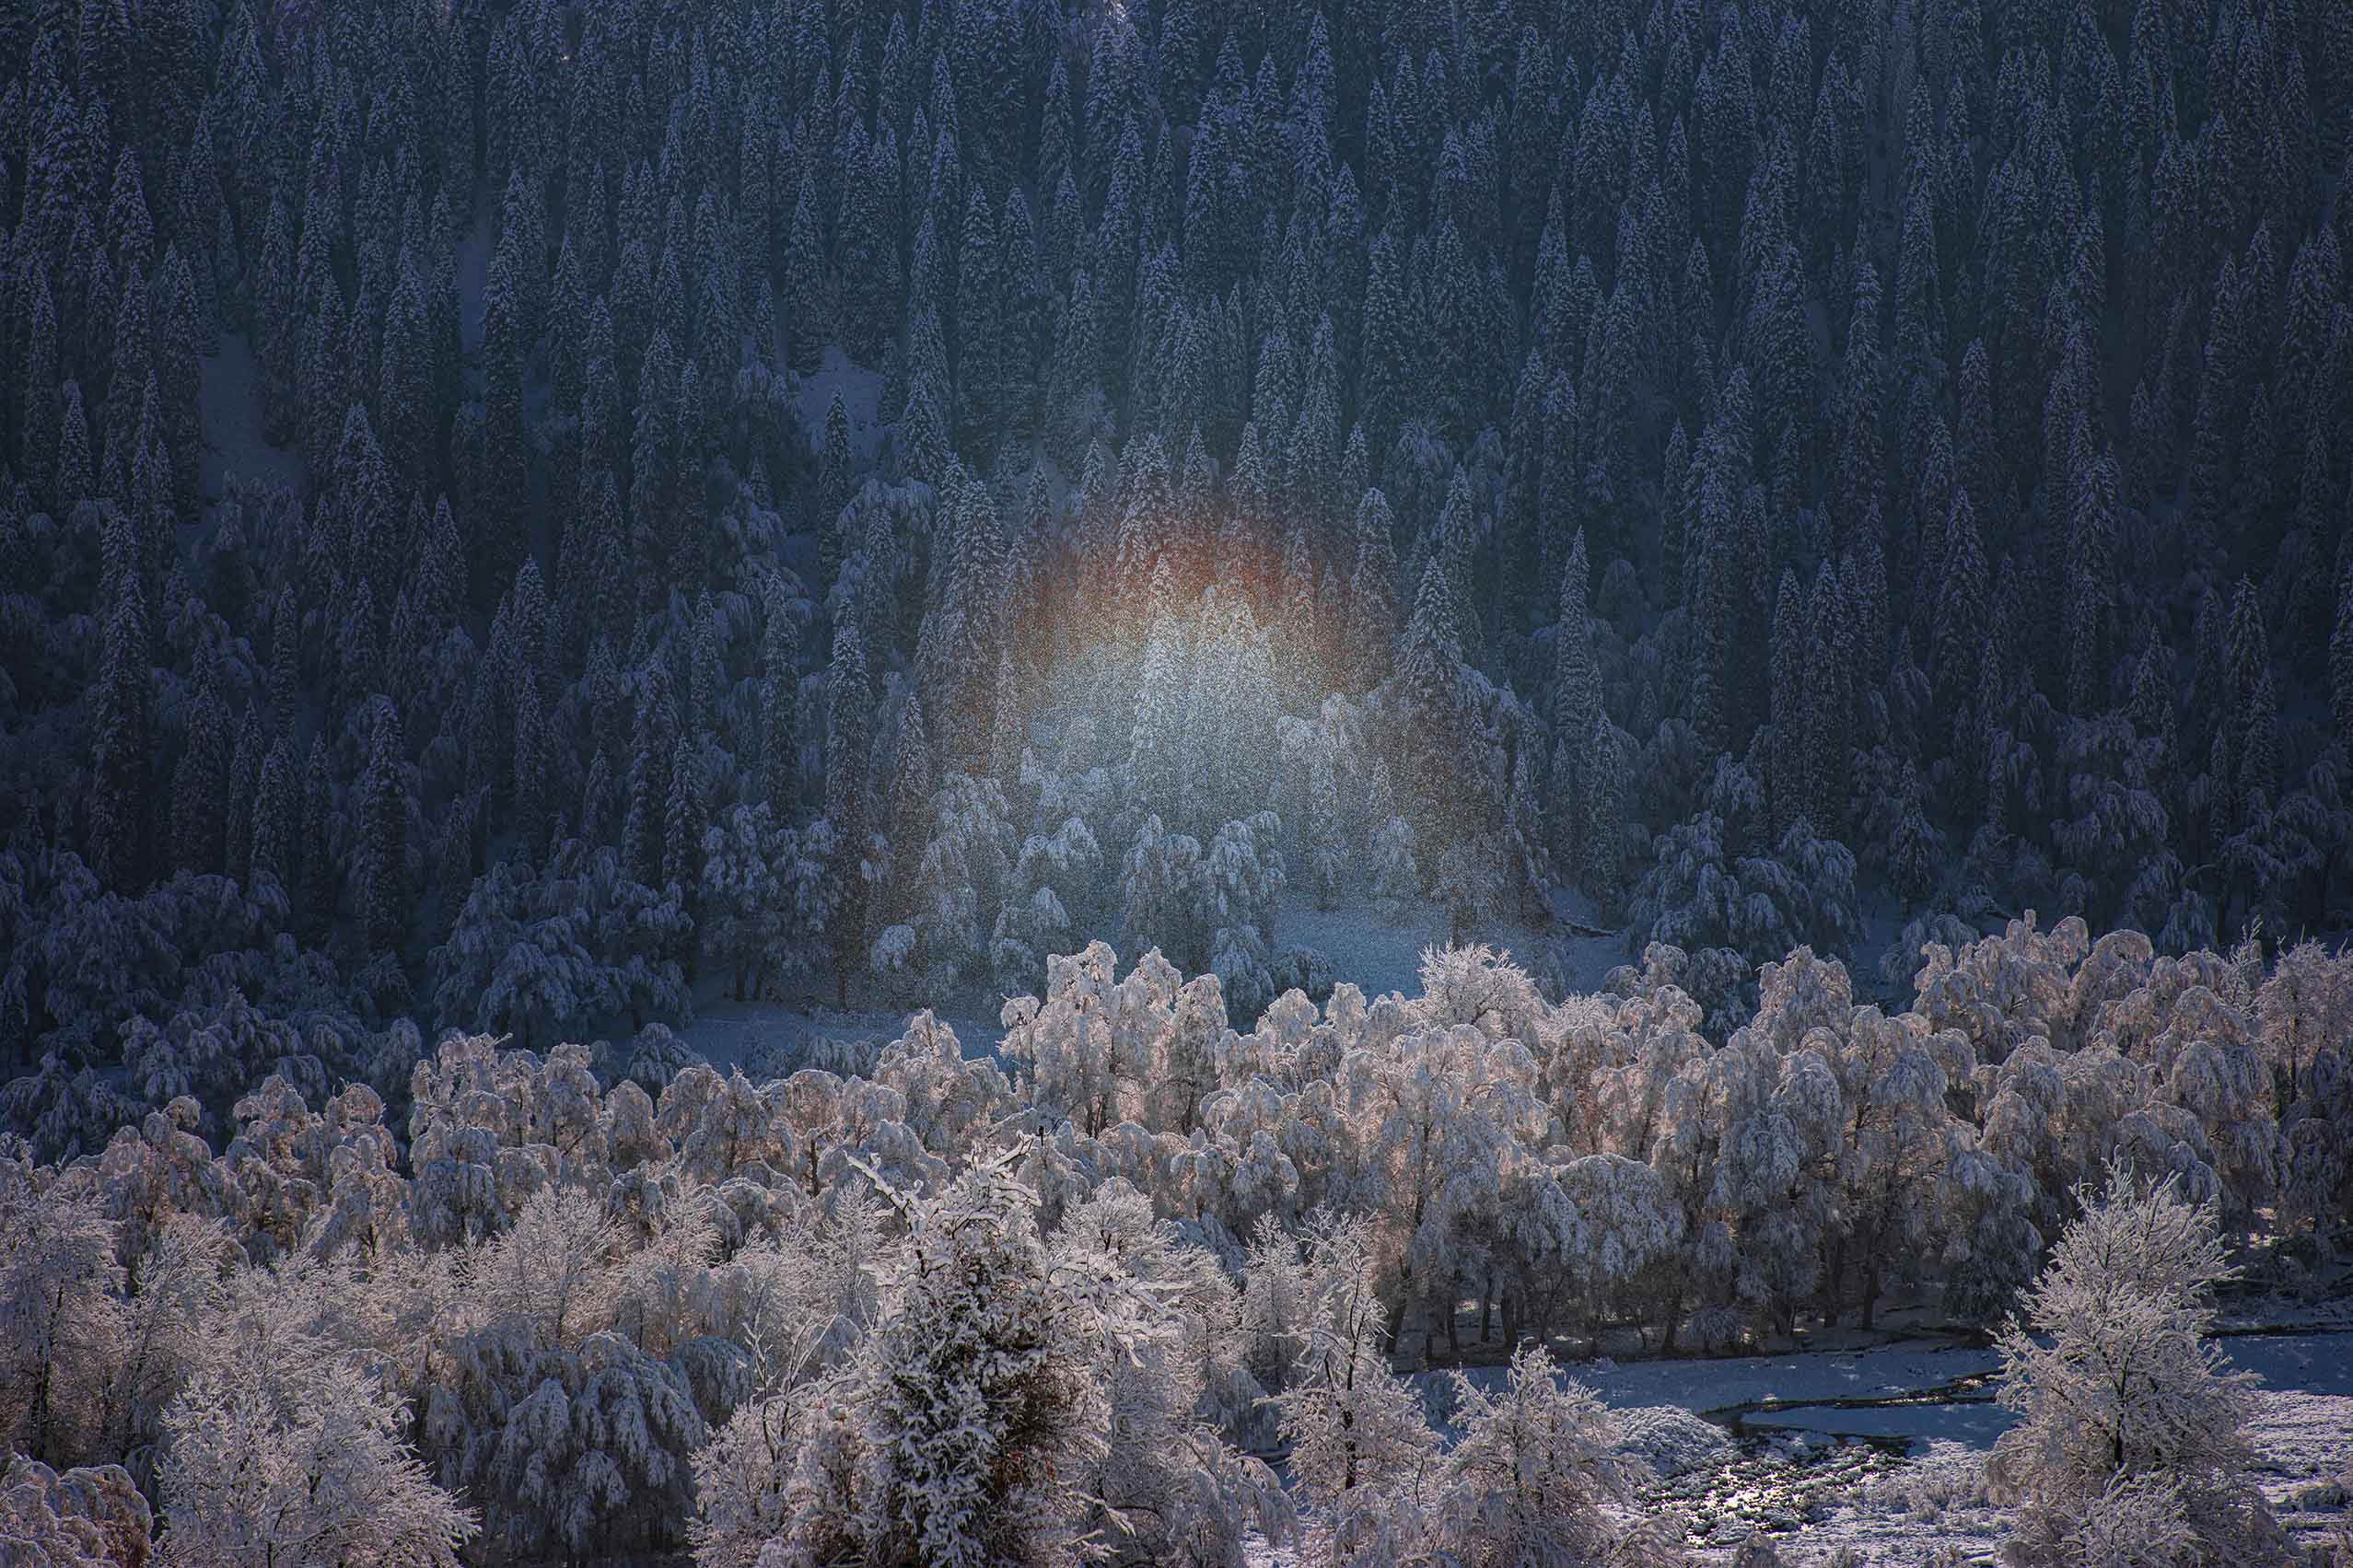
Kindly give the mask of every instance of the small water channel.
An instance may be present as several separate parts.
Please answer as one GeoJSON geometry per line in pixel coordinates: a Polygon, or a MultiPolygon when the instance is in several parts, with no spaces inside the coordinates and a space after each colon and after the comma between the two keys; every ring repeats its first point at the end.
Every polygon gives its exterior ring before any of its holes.
{"type": "MultiPolygon", "coordinates": [[[[1995,1400],[1998,1370],[1981,1368],[1921,1387],[1865,1394],[1746,1398],[1694,1412],[1725,1430],[1733,1444],[1720,1459],[1644,1486],[1641,1506],[1678,1519],[1695,1546],[1726,1548],[1758,1531],[1781,1536],[1800,1530],[1862,1495],[1871,1483],[1904,1468],[1928,1440],[1940,1440],[1985,1450],[2016,1417],[1995,1400]]],[[[2328,1342],[2353,1333],[2353,1325],[2297,1324],[2221,1329],[2216,1338],[2246,1342],[2231,1359],[2262,1372],[2266,1388],[2284,1391],[2336,1392],[2346,1383],[2353,1354],[2328,1342]]],[[[2345,1443],[2353,1449],[2353,1430],[2346,1431],[2345,1443]]]]}

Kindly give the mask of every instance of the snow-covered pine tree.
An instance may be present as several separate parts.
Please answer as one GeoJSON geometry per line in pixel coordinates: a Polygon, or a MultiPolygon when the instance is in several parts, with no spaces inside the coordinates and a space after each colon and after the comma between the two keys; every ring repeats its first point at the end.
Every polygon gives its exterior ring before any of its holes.
{"type": "Polygon", "coordinates": [[[833,860],[831,875],[833,919],[828,930],[839,1005],[846,1006],[848,973],[863,958],[874,873],[879,867],[870,805],[871,712],[872,695],[864,638],[855,619],[836,627],[826,680],[825,813],[833,835],[833,860]]]}
{"type": "Polygon", "coordinates": [[[1404,709],[1401,728],[1404,802],[1430,837],[1451,843],[1476,830],[1481,824],[1477,800],[1465,798],[1463,760],[1473,741],[1465,671],[1451,590],[1444,563],[1435,556],[1424,569],[1411,620],[1399,646],[1396,682],[1404,709]]]}
{"type": "Polygon", "coordinates": [[[1580,528],[1571,540],[1560,581],[1558,615],[1554,631],[1554,732],[1567,743],[1555,753],[1551,800],[1555,824],[1554,846],[1564,865],[1581,865],[1585,843],[1586,818],[1587,740],[1602,713],[1601,676],[1595,658],[1588,611],[1590,579],[1585,536],[1580,528]]]}
{"type": "Polygon", "coordinates": [[[1387,499],[1378,488],[1365,491],[1356,515],[1357,552],[1350,585],[1350,614],[1348,638],[1358,687],[1369,689],[1385,679],[1390,669],[1392,644],[1396,634],[1399,591],[1393,518],[1387,499]]]}
{"type": "Polygon", "coordinates": [[[104,612],[98,672],[91,694],[90,718],[94,775],[89,805],[89,844],[92,867],[106,885],[129,894],[143,890],[152,871],[148,772],[155,749],[154,694],[147,615],[135,544],[126,516],[111,505],[85,503],[76,517],[99,532],[105,562],[104,612]]]}
{"type": "Polygon", "coordinates": [[[358,833],[353,856],[363,932],[370,952],[397,955],[408,930],[413,896],[409,859],[409,832],[412,807],[405,777],[406,762],[397,709],[389,698],[378,698],[371,718],[367,765],[360,784],[358,833]]]}
{"type": "Polygon", "coordinates": [[[1926,900],[1937,884],[1941,837],[1927,819],[1916,767],[1907,760],[1903,766],[1892,835],[1885,851],[1890,883],[1907,911],[1926,900]]]}
{"type": "MultiPolygon", "coordinates": [[[[910,1235],[882,1281],[885,1306],[844,1408],[864,1454],[858,1495],[833,1505],[856,1509],[867,1560],[879,1563],[1052,1563],[1073,1547],[1081,1505],[1075,1483],[1103,1457],[1109,1412],[1080,1361],[1067,1299],[1056,1286],[1033,1218],[1034,1199],[1001,1159],[971,1172],[936,1197],[907,1201],[910,1235]]],[[[793,1533],[826,1525],[822,1503],[793,1533]]]]}
{"type": "Polygon", "coordinates": [[[2339,574],[2338,601],[2329,648],[2329,659],[2332,709],[2340,743],[2353,753],[2353,555],[2347,555],[2339,574]]]}
{"type": "Polygon", "coordinates": [[[171,817],[173,842],[171,860],[175,867],[205,875],[225,868],[227,814],[231,803],[225,798],[230,775],[227,715],[213,671],[208,667],[201,677],[194,707],[189,717],[186,745],[173,777],[171,817]]]}
{"type": "Polygon", "coordinates": [[[1581,850],[1580,878],[1587,892],[1605,908],[1613,907],[1624,892],[1626,825],[1626,745],[1621,733],[1604,714],[1596,718],[1583,761],[1585,824],[1581,850]]]}
{"type": "Polygon", "coordinates": [[[925,835],[918,868],[911,880],[912,919],[927,962],[927,977],[934,988],[952,988],[987,961],[990,937],[1012,876],[1016,840],[1004,794],[994,779],[954,772],[943,780],[920,824],[925,835]]]}
{"type": "Polygon", "coordinates": [[[851,493],[851,457],[846,410],[838,389],[828,403],[824,421],[814,501],[814,514],[819,549],[819,585],[829,591],[838,575],[845,549],[843,511],[848,505],[851,493]]]}

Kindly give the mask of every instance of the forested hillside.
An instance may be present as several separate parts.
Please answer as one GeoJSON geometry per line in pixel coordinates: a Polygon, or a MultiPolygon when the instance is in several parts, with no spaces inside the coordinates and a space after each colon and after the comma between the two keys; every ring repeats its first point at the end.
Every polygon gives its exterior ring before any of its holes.
{"type": "Polygon", "coordinates": [[[2343,928],[2353,649],[2346,574],[2353,381],[2339,186],[2353,112],[2353,24],[2333,5],[553,5],[95,0],[18,8],[0,28],[3,688],[0,1026],[8,1118],[51,1154],[95,1148],[122,1117],[185,1090],[217,1107],[284,1058],[392,1086],[444,1027],[499,1029],[538,1045],[683,1021],[697,987],[899,1005],[1040,987],[1046,957],[1100,935],[1219,975],[1237,1024],[1326,967],[1275,941],[1280,900],[1369,910],[1433,898],[1459,935],[1552,913],[1682,947],[1719,1030],[1747,1016],[1758,965],[1801,943],[1853,956],[1900,1000],[1927,938],[1966,941],[2027,908],[2147,931],[2164,951],[2343,928]]]}

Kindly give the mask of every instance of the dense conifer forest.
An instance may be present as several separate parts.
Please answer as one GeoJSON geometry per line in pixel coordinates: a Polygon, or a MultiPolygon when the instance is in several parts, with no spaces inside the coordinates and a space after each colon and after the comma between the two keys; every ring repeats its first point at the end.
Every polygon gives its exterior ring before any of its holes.
{"type": "Polygon", "coordinates": [[[2339,1304],[2353,1187],[2353,8],[2337,0],[21,0],[0,33],[0,1562],[345,1568],[529,1562],[1621,1564],[1735,1560],[1649,1505],[1661,1470],[1568,1360],[1748,1353],[1903,1324],[1997,1351],[2009,1426],[1969,1483],[2021,1568],[2205,1568],[2313,1553],[2353,1472],[2290,1498],[2252,1433],[2277,1415],[2212,1348],[2223,1298],[2339,1304]],[[1346,932],[1437,929],[1411,984],[1372,984],[1346,932]],[[794,1023],[731,1060],[694,1029],[709,1013],[794,1023]],[[2125,1342],[2152,1348],[2145,1386],[2079,1388],[2125,1342]]]}

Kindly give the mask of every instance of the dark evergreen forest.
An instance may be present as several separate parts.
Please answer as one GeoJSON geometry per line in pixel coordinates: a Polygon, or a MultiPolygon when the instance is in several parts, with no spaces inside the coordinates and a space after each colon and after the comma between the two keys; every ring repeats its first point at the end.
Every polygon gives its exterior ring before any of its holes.
{"type": "Polygon", "coordinates": [[[587,5],[87,0],[20,8],[0,26],[1,364],[0,1040],[8,1118],[52,1153],[91,1147],[134,1104],[225,1098],[285,1056],[394,1085],[441,1027],[499,1028],[536,1044],[683,1019],[704,975],[738,995],[1018,993],[1098,932],[1219,974],[1237,1024],[1329,965],[1274,944],[1274,905],[1439,900],[1461,935],[1507,913],[1674,945],[1712,1021],[1744,1017],[1757,964],[1800,944],[1881,965],[1900,997],[1928,941],[1965,942],[2024,911],[2145,931],[2167,952],[2342,930],[2353,829],[2343,789],[2353,725],[2353,319],[2342,277],[2353,17],[2330,4],[1376,4],[587,5]]]}

